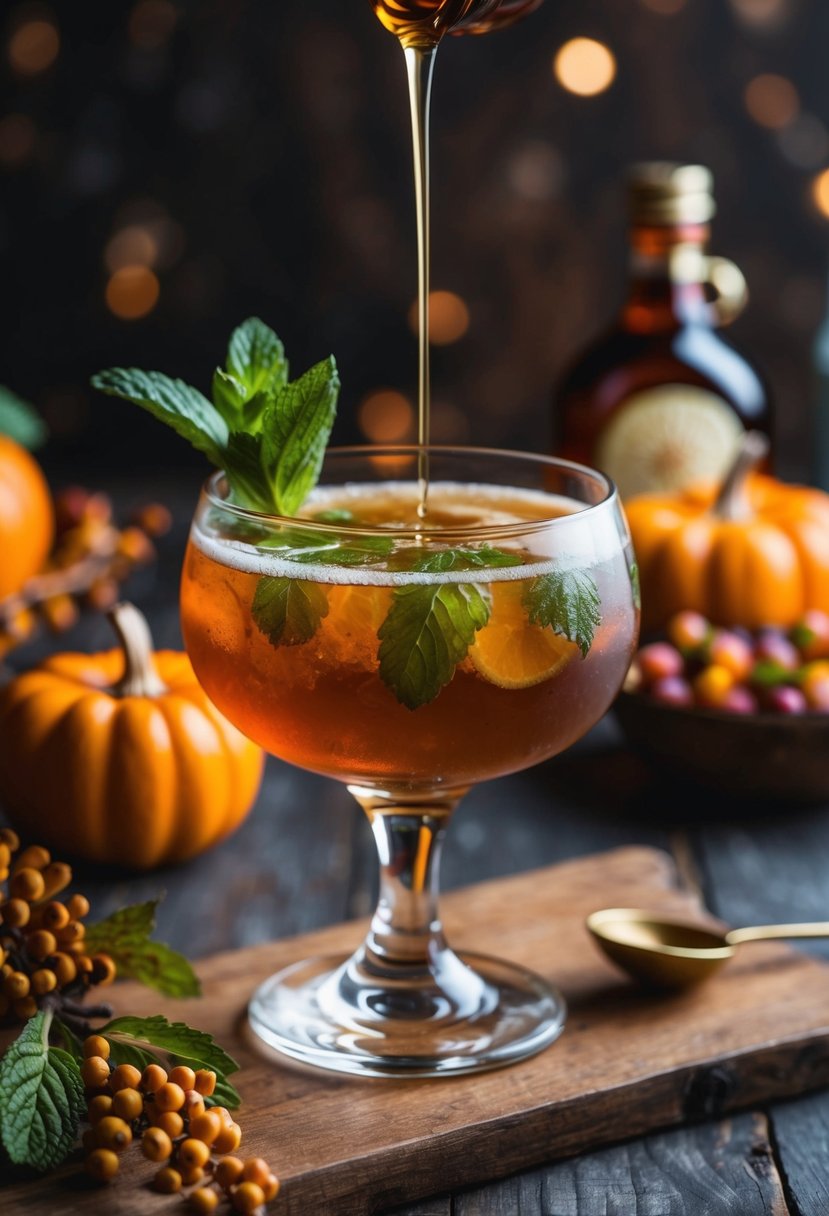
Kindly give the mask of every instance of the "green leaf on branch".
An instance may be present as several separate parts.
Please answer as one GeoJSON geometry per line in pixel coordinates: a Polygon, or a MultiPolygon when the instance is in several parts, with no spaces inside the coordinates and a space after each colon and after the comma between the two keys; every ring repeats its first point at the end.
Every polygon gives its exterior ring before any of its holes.
{"type": "Polygon", "coordinates": [[[155,915],[159,900],[154,900],[120,909],[102,921],[87,927],[85,942],[88,953],[107,953],[113,958],[120,977],[134,979],[166,995],[179,998],[201,995],[201,985],[190,964],[185,957],[165,944],[152,940],[151,935],[155,928],[155,915]]]}
{"type": "Polygon", "coordinates": [[[0,1061],[0,1139],[12,1162],[45,1171],[58,1165],[67,1155],[75,1141],[80,1118],[85,1108],[84,1088],[78,1063],[68,1052],[47,1045],[52,1015],[40,1012],[28,1021],[19,1036],[7,1050],[0,1061]]]}
{"type": "Polygon", "coordinates": [[[263,577],[258,581],[252,605],[252,614],[257,627],[274,646],[291,646],[303,644],[314,636],[322,619],[329,613],[329,603],[324,591],[318,584],[308,580],[279,577],[263,577]]]}
{"type": "Polygon", "coordinates": [[[31,406],[7,388],[0,384],[0,434],[7,436],[25,448],[34,449],[44,442],[47,437],[47,429],[45,423],[31,406]]]}
{"type": "Polygon", "coordinates": [[[584,571],[574,569],[557,571],[536,577],[529,581],[524,593],[523,601],[530,622],[543,627],[550,627],[557,633],[578,644],[584,659],[590,650],[596,630],[601,622],[600,597],[595,581],[584,571]]]}
{"type": "Polygon", "coordinates": [[[425,585],[412,584],[396,588],[391,608],[379,631],[380,676],[402,704],[412,710],[431,702],[452,678],[456,665],[465,658],[477,631],[486,625],[491,611],[491,597],[487,588],[473,584],[437,583],[425,585]]]}
{"type": "Polygon", "coordinates": [[[181,1022],[172,1023],[160,1014],[144,1018],[125,1016],[115,1018],[96,1032],[112,1042],[113,1046],[126,1044],[140,1049],[157,1048],[196,1068],[202,1068],[214,1071],[223,1078],[239,1069],[238,1063],[205,1032],[194,1029],[181,1022]]]}

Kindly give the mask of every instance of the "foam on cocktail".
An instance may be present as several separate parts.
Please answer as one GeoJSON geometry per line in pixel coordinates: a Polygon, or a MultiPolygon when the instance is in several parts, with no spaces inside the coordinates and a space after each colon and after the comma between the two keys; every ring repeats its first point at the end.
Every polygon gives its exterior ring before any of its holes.
{"type": "MultiPolygon", "coordinates": [[[[455,521],[439,526],[426,521],[425,535],[439,540],[445,531],[448,544],[475,547],[483,543],[502,550],[533,556],[521,565],[440,572],[393,571],[383,568],[381,557],[373,568],[337,565],[336,548],[332,545],[330,563],[296,562],[281,557],[272,550],[241,541],[211,536],[203,526],[193,525],[192,540],[210,559],[246,574],[271,577],[287,577],[338,585],[393,586],[420,584],[516,581],[566,568],[591,566],[612,556],[619,546],[613,513],[597,512],[603,517],[598,527],[595,517],[583,529],[574,527],[574,516],[585,512],[585,505],[563,496],[533,490],[474,483],[434,482],[430,491],[430,503],[437,514],[450,515],[453,508],[477,516],[474,525],[455,521]],[[567,519],[566,537],[558,547],[556,521],[567,519]],[[506,504],[520,504],[522,512],[504,509],[506,504]]],[[[304,508],[304,519],[313,526],[316,512],[346,508],[358,516],[360,503],[380,499],[416,504],[416,491],[411,482],[389,482],[316,488],[304,508]]],[[[359,537],[360,522],[358,518],[339,529],[335,523],[319,529],[319,545],[338,536],[346,546],[349,536],[359,537]]],[[[395,539],[400,528],[408,531],[399,537],[401,544],[414,545],[410,532],[413,523],[383,525],[382,534],[395,539]]],[[[381,530],[372,524],[363,526],[376,536],[381,530]]],[[[263,520],[263,542],[268,538],[268,523],[263,520]]]]}

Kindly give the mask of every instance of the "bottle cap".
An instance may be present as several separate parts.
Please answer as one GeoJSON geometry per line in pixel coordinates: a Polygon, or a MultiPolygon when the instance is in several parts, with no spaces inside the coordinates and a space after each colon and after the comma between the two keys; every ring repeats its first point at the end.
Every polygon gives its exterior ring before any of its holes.
{"type": "Polygon", "coordinates": [[[713,174],[703,165],[689,165],[667,162],[645,162],[633,166],[629,178],[629,198],[632,223],[642,225],[705,224],[712,218],[716,210],[713,194],[713,174]]]}

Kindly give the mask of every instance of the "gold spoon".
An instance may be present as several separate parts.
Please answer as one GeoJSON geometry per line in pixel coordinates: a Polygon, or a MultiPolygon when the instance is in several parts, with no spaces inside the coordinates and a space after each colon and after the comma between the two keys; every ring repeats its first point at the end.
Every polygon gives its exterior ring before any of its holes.
{"type": "Polygon", "coordinates": [[[775,939],[829,937],[829,922],[771,925],[740,928],[723,933],[668,918],[664,919],[641,909],[611,908],[591,913],[586,922],[588,929],[604,953],[628,974],[652,987],[677,989],[691,986],[707,978],[734,955],[736,946],[745,942],[775,939]]]}

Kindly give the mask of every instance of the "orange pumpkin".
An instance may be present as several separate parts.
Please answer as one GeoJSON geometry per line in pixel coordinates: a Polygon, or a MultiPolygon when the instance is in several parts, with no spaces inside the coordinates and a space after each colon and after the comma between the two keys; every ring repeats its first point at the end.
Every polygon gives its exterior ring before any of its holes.
{"type": "Polygon", "coordinates": [[[54,534],[54,520],[50,492],[42,471],[36,461],[23,447],[7,436],[0,435],[0,599],[20,590],[24,583],[40,570],[50,550],[54,534]]]}
{"type": "Polygon", "coordinates": [[[64,653],[15,678],[0,693],[0,802],[25,834],[69,855],[141,869],[182,861],[215,844],[238,826],[254,802],[261,780],[264,753],[221,716],[198,684],[186,654],[164,650],[154,655],[147,622],[131,604],[120,604],[110,614],[122,648],[99,654],[64,653]]]}
{"type": "Polygon", "coordinates": [[[787,483],[752,472],[768,447],[765,439],[751,432],[721,487],[695,489],[678,495],[640,495],[625,504],[639,568],[642,589],[643,633],[661,629],[674,613],[686,609],[697,610],[715,622],[755,629],[764,625],[791,626],[809,609],[829,610],[829,495],[819,490],[787,483]]]}

